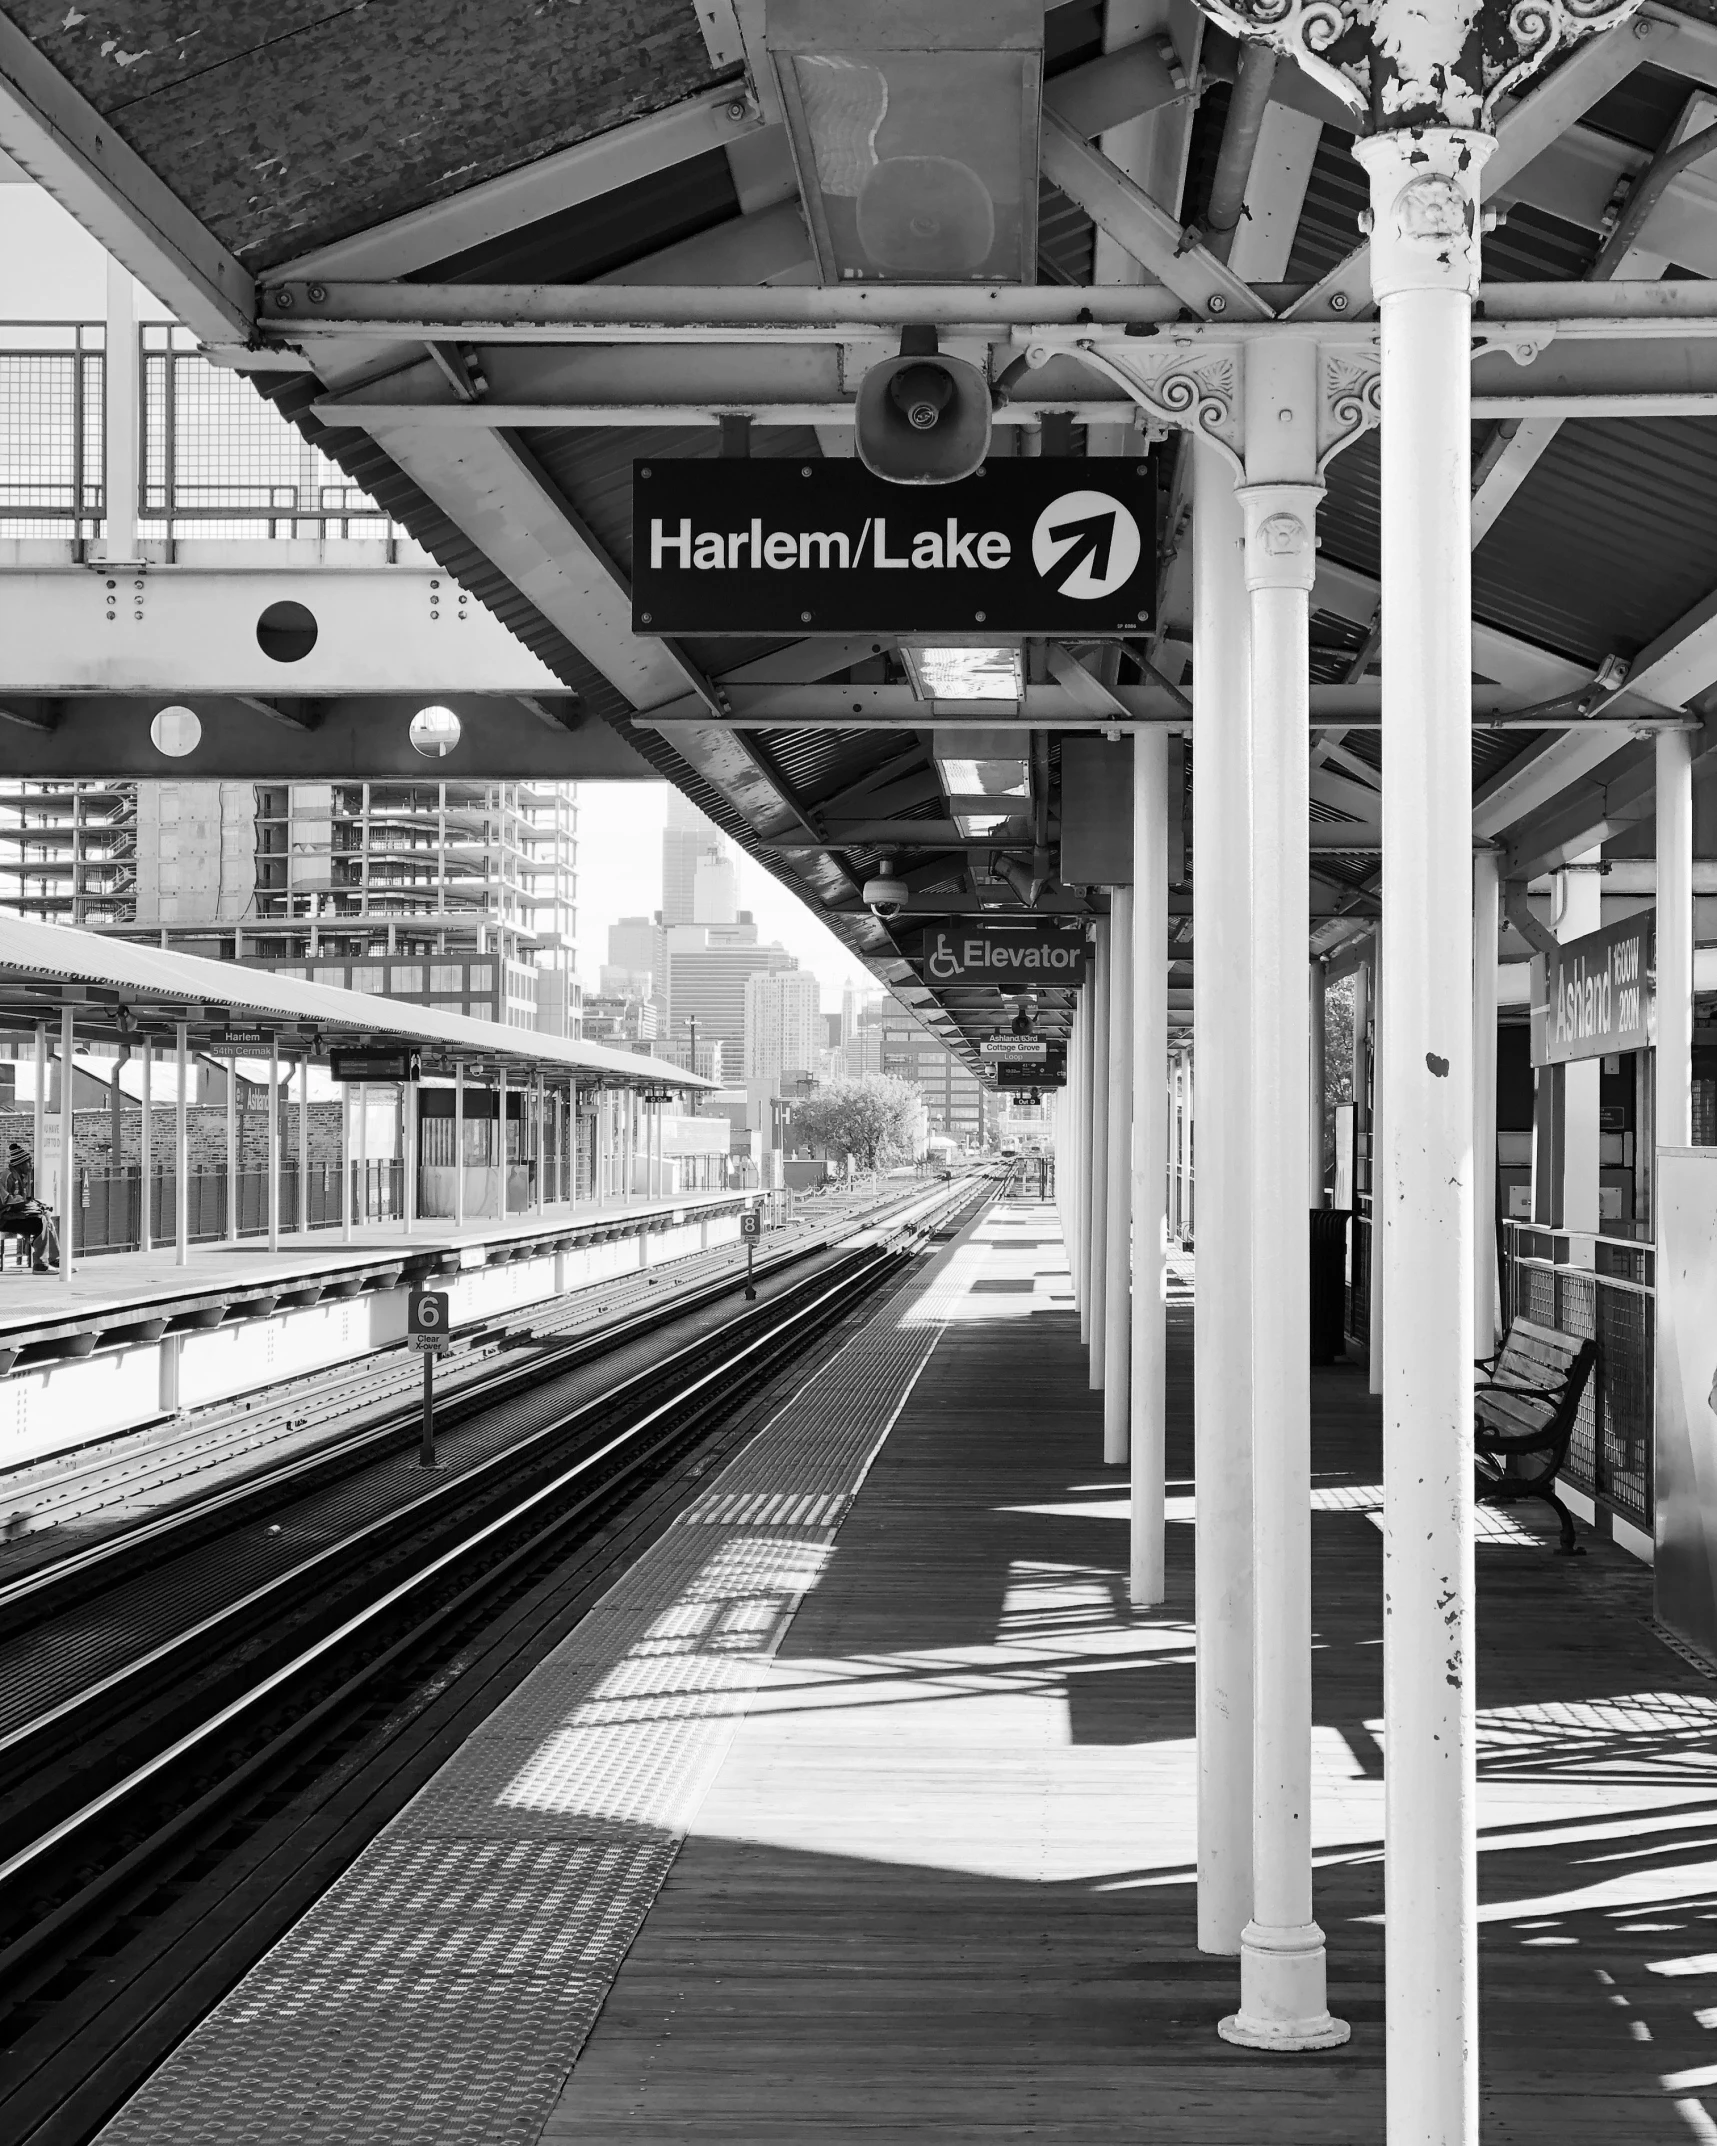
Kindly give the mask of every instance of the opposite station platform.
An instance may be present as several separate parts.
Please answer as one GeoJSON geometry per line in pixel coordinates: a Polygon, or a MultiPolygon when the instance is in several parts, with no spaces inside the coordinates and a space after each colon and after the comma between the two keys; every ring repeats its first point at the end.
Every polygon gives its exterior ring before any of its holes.
{"type": "MultiPolygon", "coordinates": [[[[7,1265],[0,1278],[0,1472],[158,1424],[285,1379],[353,1362],[406,1341],[407,1291],[414,1282],[448,1292],[454,1329],[499,1318],[739,1241],[742,1212],[761,1195],[736,1190],[546,1205],[527,1214],[460,1225],[438,1218],[377,1223],[282,1233],[273,1249],[261,1238],[192,1244],[182,1264],[171,1246],[86,1258],[67,1276],[7,1265]]],[[[844,1204],[835,1194],[801,1212],[844,1204]]]]}
{"type": "MultiPolygon", "coordinates": [[[[911,1270],[797,1392],[105,2126],[102,2146],[613,2142],[613,2146],[1017,2139],[1369,2146],[1383,2135],[1381,1496],[1378,1413],[1354,1367],[1314,1372],[1314,1840],[1333,2009],[1354,2027],[1345,2049],[1300,2057],[1236,2051],[1214,2031],[1237,1997],[1237,1963],[1197,1950],[1195,1917],[1194,1588],[1190,1306],[1170,1304],[1169,1597],[1157,1611],[1128,1608],[1125,1471],[1107,1468],[1054,1209],[1004,1200],[911,1270]]],[[[1649,1574],[1607,1542],[1572,1561],[1514,1516],[1482,1511],[1478,1542],[1482,2037],[1486,2136],[1513,2141],[1717,2141],[1717,1689],[1651,1628],[1649,1574]]]]}

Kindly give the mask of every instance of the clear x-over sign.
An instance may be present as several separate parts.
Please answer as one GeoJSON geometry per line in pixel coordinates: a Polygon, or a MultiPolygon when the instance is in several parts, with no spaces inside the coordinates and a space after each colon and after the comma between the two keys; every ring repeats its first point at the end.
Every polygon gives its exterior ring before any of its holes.
{"type": "Polygon", "coordinates": [[[708,635],[784,632],[1136,633],[1150,626],[1157,577],[1156,490],[1150,462],[1041,459],[994,461],[960,483],[919,487],[889,483],[849,460],[655,459],[634,465],[633,622],[639,632],[708,635]]]}

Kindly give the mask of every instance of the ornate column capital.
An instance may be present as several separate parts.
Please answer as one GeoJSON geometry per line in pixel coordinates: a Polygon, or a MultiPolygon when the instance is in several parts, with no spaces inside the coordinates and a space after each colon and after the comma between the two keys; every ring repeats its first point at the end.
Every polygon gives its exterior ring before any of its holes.
{"type": "Polygon", "coordinates": [[[1371,285],[1378,300],[1407,290],[1450,290],[1476,297],[1480,281],[1479,173],[1495,147],[1494,137],[1459,129],[1413,128],[1365,137],[1353,143],[1354,154],[1371,181],[1371,285]]]}
{"type": "Polygon", "coordinates": [[[1237,486],[1236,495],[1242,510],[1246,540],[1245,569],[1248,591],[1283,589],[1311,592],[1316,576],[1315,519],[1324,490],[1322,483],[1268,483],[1237,486]]]}
{"type": "Polygon", "coordinates": [[[1634,15],[1642,0],[1196,0],[1203,13],[1238,38],[1264,42],[1289,57],[1346,103],[1378,134],[1412,126],[1490,130],[1499,101],[1538,71],[1553,53],[1588,35],[1611,28],[1634,15]]]}

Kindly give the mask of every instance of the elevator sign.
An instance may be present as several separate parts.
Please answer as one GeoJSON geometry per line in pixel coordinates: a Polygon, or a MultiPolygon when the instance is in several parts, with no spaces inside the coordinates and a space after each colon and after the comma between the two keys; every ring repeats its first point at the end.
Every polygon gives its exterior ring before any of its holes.
{"type": "Polygon", "coordinates": [[[1157,573],[1155,466],[1138,459],[992,461],[968,479],[944,485],[903,485],[879,479],[853,459],[658,459],[634,464],[633,585],[635,630],[647,634],[870,633],[1137,635],[1151,624],[1157,573]]]}
{"type": "Polygon", "coordinates": [[[1531,1021],[1532,1063],[1538,1067],[1645,1049],[1651,1040],[1653,933],[1654,911],[1648,910],[1563,945],[1552,955],[1535,958],[1531,1021]]]}
{"type": "Polygon", "coordinates": [[[925,980],[931,983],[988,983],[1008,987],[1055,986],[1064,988],[1081,984],[1085,978],[1086,946],[1082,934],[1036,928],[972,927],[953,924],[927,931],[922,945],[925,980]]]}

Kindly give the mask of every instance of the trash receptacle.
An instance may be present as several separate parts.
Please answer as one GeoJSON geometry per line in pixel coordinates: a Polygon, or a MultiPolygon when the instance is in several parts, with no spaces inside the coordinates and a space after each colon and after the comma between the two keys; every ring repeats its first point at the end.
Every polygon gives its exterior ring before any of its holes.
{"type": "Polygon", "coordinates": [[[1345,1345],[1345,1306],[1347,1245],[1350,1210],[1337,1209],[1310,1209],[1310,1360],[1313,1365],[1330,1365],[1342,1356],[1345,1345]]]}

